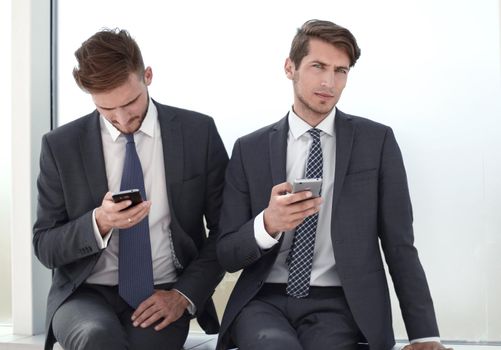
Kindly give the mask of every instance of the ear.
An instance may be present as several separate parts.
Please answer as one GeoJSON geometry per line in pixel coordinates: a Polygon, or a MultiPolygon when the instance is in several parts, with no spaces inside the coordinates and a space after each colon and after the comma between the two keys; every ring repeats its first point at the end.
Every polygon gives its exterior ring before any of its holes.
{"type": "Polygon", "coordinates": [[[144,75],[144,82],[146,86],[149,86],[151,84],[153,76],[152,70],[153,69],[149,66],[145,68],[144,75]]]}
{"type": "Polygon", "coordinates": [[[287,58],[285,62],[284,67],[285,73],[288,79],[293,80],[295,68],[295,66],[291,59],[289,58],[287,58]]]}

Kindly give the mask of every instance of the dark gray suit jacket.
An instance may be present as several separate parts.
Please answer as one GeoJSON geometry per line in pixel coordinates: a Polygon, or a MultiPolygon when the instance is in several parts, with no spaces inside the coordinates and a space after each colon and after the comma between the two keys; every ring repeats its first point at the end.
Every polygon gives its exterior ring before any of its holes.
{"type": "MultiPolygon", "coordinates": [[[[412,211],[405,171],[400,151],[390,128],[363,118],[347,115],[338,110],[335,121],[336,143],[336,158],[331,229],[336,265],[349,306],[360,330],[368,342],[371,350],[389,350],[394,344],[389,293],[379,246],[380,241],[399,300],[409,339],[438,336],[438,330],[432,301],[424,272],[413,244],[412,211]]],[[[225,349],[232,344],[228,330],[238,313],[257,293],[266,279],[279,250],[280,243],[265,251],[259,248],[254,237],[254,217],[267,207],[272,187],[286,180],[286,157],[288,126],[287,117],[277,123],[259,130],[236,141],[227,171],[220,223],[221,230],[217,248],[219,261],[227,271],[243,270],[230,298],[222,322],[217,349],[225,349]]]]}
{"type": "MultiPolygon", "coordinates": [[[[35,254],[44,265],[54,270],[53,282],[49,293],[46,318],[47,334],[46,349],[52,347],[54,339],[51,329],[52,317],[57,309],[88,277],[102,252],[95,241],[92,224],[92,211],[100,205],[108,188],[101,140],[99,114],[95,112],[51,131],[43,137],[40,161],[40,173],[37,184],[39,193],[37,217],[33,239],[35,254]]],[[[178,271],[178,280],[174,286],[193,301],[197,309],[197,317],[200,324],[208,333],[218,333],[219,324],[211,296],[224,274],[216,258],[216,243],[224,177],[228,157],[212,118],[198,113],[156,103],[161,130],[169,206],[171,211],[171,229],[175,253],[183,268],[178,271]],[[208,236],[205,231],[204,216],[209,230],[208,236]]]]}

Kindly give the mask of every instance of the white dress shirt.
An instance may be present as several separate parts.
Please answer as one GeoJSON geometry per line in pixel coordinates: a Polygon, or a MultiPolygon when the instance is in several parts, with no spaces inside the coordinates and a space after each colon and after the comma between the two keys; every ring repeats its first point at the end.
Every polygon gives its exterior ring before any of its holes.
{"type": "MultiPolygon", "coordinates": [[[[139,130],[134,133],[134,140],[143,171],[147,199],[152,202],[148,218],[149,222],[154,284],[172,283],[178,280],[175,266],[178,262],[174,254],[170,228],[171,218],[167,195],[164,161],[160,127],[157,109],[150,97],[147,113],[139,130]]],[[[104,250],[90,275],[87,279],[87,283],[113,286],[118,284],[119,229],[113,229],[102,238],[95,219],[95,209],[92,216],[95,237],[99,247],[104,250]]],[[[126,137],[100,114],[101,134],[108,186],[110,192],[119,192],[125,157],[126,137]]],[[[177,290],[181,294],[189,301],[188,312],[193,315],[196,311],[196,305],[184,294],[177,290]]]]}
{"type": "MultiPolygon", "coordinates": [[[[336,145],[334,128],[335,108],[316,128],[320,130],[320,138],[323,160],[322,202],[318,219],[310,286],[337,286],[341,285],[335,266],[335,261],[331,238],[331,220],[335,165],[335,149],[336,145]]],[[[287,151],[286,174],[287,182],[292,183],[294,179],[304,178],[309,151],[313,140],[308,132],[312,127],[294,113],[291,108],[288,117],[289,129],[287,141],[287,151]]],[[[287,283],[289,272],[289,268],[285,261],[290,251],[295,230],[284,232],[284,239],[277,258],[266,281],[270,283],[287,283]]],[[[276,239],[270,236],[264,228],[263,212],[254,220],[254,231],[258,245],[263,249],[268,249],[277,244],[280,236],[276,239]]]]}
{"type": "MultiPolygon", "coordinates": [[[[171,217],[167,197],[162,143],[157,108],[150,99],[147,113],[141,127],[134,135],[137,152],[140,159],[144,177],[146,196],[152,203],[149,214],[150,242],[151,241],[154,282],[156,284],[175,282],[177,279],[171,247],[170,226],[171,217]]],[[[119,192],[125,156],[126,137],[101,115],[100,119],[104,158],[109,192],[119,192]]],[[[118,277],[119,229],[113,229],[103,238],[100,234],[93,214],[95,236],[99,247],[104,250],[90,275],[87,279],[87,283],[106,285],[118,285],[118,277]]]]}

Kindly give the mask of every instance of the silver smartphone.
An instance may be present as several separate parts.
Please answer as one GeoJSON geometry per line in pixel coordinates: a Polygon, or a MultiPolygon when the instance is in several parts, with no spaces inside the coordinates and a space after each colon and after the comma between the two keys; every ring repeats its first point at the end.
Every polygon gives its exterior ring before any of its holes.
{"type": "Polygon", "coordinates": [[[306,178],[302,179],[297,179],[293,181],[293,193],[304,191],[311,191],[313,195],[311,196],[314,197],[319,197],[321,193],[322,178],[306,178]]]}

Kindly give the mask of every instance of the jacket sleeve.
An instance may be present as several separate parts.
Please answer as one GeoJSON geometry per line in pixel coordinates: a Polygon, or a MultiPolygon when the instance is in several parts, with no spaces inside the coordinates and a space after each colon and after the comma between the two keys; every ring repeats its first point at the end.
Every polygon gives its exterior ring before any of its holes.
{"type": "Polygon", "coordinates": [[[52,269],[66,265],[88,256],[98,253],[99,249],[94,235],[92,223],[92,210],[85,213],[80,217],[70,220],[66,208],[66,200],[65,191],[59,171],[57,162],[47,136],[43,136],[40,159],[40,171],[37,182],[38,193],[37,218],[33,228],[33,241],[35,256],[47,267],[52,269]]]}
{"type": "Polygon", "coordinates": [[[220,229],[219,224],[219,220],[222,198],[222,192],[224,184],[224,175],[228,160],[228,156],[216,127],[212,119],[210,119],[208,130],[207,159],[206,160],[207,168],[204,204],[204,215],[208,232],[208,237],[204,242],[199,252],[197,257],[186,266],[173,288],[177,289],[190,298],[197,308],[197,310],[201,310],[214,291],[214,290],[225,274],[217,260],[216,251],[216,242],[220,229]]]}
{"type": "Polygon", "coordinates": [[[230,272],[235,272],[248,266],[260,259],[265,252],[259,248],[254,235],[254,214],[252,209],[251,196],[248,183],[241,151],[241,144],[238,139],[234,146],[232,156],[229,163],[226,175],[226,180],[223,198],[223,205],[221,213],[221,234],[218,241],[217,251],[219,260],[223,267],[230,272]]]}
{"type": "Polygon", "coordinates": [[[417,250],[414,245],[414,238],[412,225],[413,217],[411,204],[406,175],[401,153],[392,131],[388,128],[383,145],[381,159],[379,183],[379,220],[378,224],[382,247],[399,302],[409,339],[413,339],[439,336],[438,328],[432,300],[424,271],[420,262],[417,250]]]}

